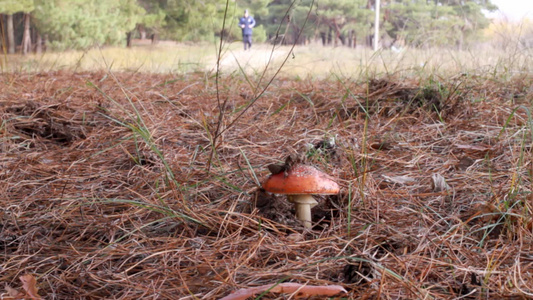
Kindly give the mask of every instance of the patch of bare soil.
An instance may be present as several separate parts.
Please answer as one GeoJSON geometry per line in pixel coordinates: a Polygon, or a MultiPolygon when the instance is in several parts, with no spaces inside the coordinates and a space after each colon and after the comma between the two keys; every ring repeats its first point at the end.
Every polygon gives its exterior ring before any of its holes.
{"type": "MultiPolygon", "coordinates": [[[[55,72],[44,74],[1,74],[0,79],[0,282],[6,299],[37,293],[46,299],[140,299],[218,299],[239,289],[283,282],[319,286],[341,285],[348,293],[340,296],[351,299],[452,299],[456,298],[519,299],[533,296],[533,219],[533,171],[531,107],[533,77],[517,77],[503,83],[476,77],[426,83],[394,78],[381,78],[365,82],[299,81],[279,80],[233,124],[254,97],[249,84],[240,76],[222,77],[219,92],[226,105],[218,105],[215,85],[202,74],[166,75],[55,72]],[[299,154],[309,163],[332,175],[342,187],[338,196],[316,196],[319,203],[312,211],[313,229],[306,231],[294,216],[294,208],[283,196],[266,193],[257,185],[269,175],[267,165],[282,162],[288,154],[299,154]],[[220,108],[224,113],[215,155],[211,155],[213,135],[219,121],[220,108]]],[[[290,296],[270,293],[264,299],[290,296]]]]}

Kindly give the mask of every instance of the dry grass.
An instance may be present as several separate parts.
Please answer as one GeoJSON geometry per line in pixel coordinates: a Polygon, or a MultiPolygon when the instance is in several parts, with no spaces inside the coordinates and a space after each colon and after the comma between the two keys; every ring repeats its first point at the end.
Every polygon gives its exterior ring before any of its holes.
{"type": "MultiPolygon", "coordinates": [[[[508,41],[505,49],[495,48],[489,45],[476,46],[469,50],[459,51],[448,49],[414,49],[406,48],[399,52],[384,50],[376,53],[368,48],[327,47],[317,44],[295,47],[291,53],[291,46],[275,46],[264,44],[255,44],[252,51],[244,52],[239,42],[224,44],[222,56],[222,71],[227,74],[239,74],[242,69],[249,74],[275,73],[288,54],[289,58],[280,74],[287,78],[333,78],[337,76],[345,78],[380,77],[388,73],[397,76],[425,79],[428,75],[447,77],[462,73],[472,76],[485,76],[489,75],[509,78],[518,74],[530,74],[533,70],[533,49],[523,47],[515,41],[508,41]],[[265,71],[265,65],[271,60],[265,71]]],[[[4,57],[0,62],[0,70],[12,72],[46,72],[64,70],[76,72],[110,70],[117,72],[142,72],[166,74],[170,73],[179,74],[197,72],[214,71],[216,64],[217,45],[208,43],[198,44],[180,44],[163,41],[156,46],[140,45],[129,49],[116,47],[56,53],[52,52],[41,55],[15,56],[4,57]]]]}
{"type": "MultiPolygon", "coordinates": [[[[477,76],[460,76],[442,81],[400,80],[391,76],[366,82],[344,81],[276,80],[266,94],[221,139],[210,174],[205,171],[218,113],[213,82],[203,74],[174,75],[118,74],[116,81],[111,74],[57,72],[37,74],[2,74],[0,85],[0,197],[1,201],[0,282],[20,289],[19,275],[30,273],[36,276],[41,295],[49,299],[111,298],[116,299],[216,299],[240,288],[284,281],[318,285],[342,284],[349,292],[348,299],[521,299],[533,296],[533,198],[532,123],[526,112],[533,104],[533,76],[520,74],[504,82],[477,76]],[[312,231],[305,233],[282,198],[258,191],[255,176],[261,180],[268,175],[266,165],[278,161],[293,152],[307,152],[310,162],[337,178],[343,188],[339,196],[322,198],[313,213],[315,225],[312,231]],[[312,146],[329,137],[337,137],[334,149],[317,149],[312,146]],[[434,187],[432,177],[435,173],[444,177],[449,187],[434,187]]],[[[254,95],[241,76],[222,77],[221,94],[229,99],[226,115],[231,119],[254,95]]]]}

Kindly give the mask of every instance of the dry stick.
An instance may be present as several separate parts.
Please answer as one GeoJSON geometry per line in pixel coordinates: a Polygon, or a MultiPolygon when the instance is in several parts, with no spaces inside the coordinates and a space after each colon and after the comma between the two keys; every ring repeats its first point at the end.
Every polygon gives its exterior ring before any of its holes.
{"type": "MultiPolygon", "coordinates": [[[[274,51],[275,51],[276,45],[275,41],[272,45],[272,49],[270,55],[262,73],[257,83],[253,89],[253,96],[257,95],[257,91],[259,88],[263,79],[264,79],[266,72],[272,61],[274,51]]],[[[285,14],[281,20],[288,19],[289,23],[288,22],[284,35],[285,37],[290,24],[290,18],[288,15],[294,5],[296,1],[292,1],[289,6],[285,12],[285,14]]],[[[275,37],[276,41],[278,37],[281,30],[282,22],[280,22],[276,31],[275,37]]],[[[236,61],[241,72],[243,69],[237,59],[236,61]]],[[[243,74],[250,85],[252,85],[245,73],[243,74]]],[[[275,78],[278,72],[274,75],[274,79],[275,78]]],[[[293,47],[289,53],[289,55],[292,51],[293,47]]],[[[266,86],[270,85],[271,81],[266,86]]],[[[284,62],[280,68],[283,67],[284,62]]],[[[255,102],[256,98],[252,101],[255,102]]],[[[262,95],[264,91],[260,94],[262,95]]]]}
{"type": "MultiPolygon", "coordinates": [[[[265,67],[265,71],[262,73],[260,78],[254,90],[254,95],[255,95],[261,83],[272,60],[273,55],[276,45],[275,41],[274,41],[270,55],[267,63],[265,67]]],[[[293,1],[285,12],[285,14],[281,20],[287,19],[291,20],[290,19],[288,15],[294,5],[296,1],[293,1]]],[[[275,37],[276,41],[278,37],[281,30],[282,22],[280,22],[276,31],[275,37]]],[[[290,22],[288,22],[286,28],[283,38],[284,39],[285,37],[290,24],[290,22]]],[[[289,55],[292,51],[292,47],[289,53],[289,55]]],[[[281,70],[281,68],[285,62],[284,62],[280,68],[281,70]]],[[[267,86],[270,84],[268,82],[267,86]]],[[[309,17],[309,12],[308,15],[309,17]]],[[[293,47],[294,49],[294,44],[293,47]]]]}
{"type": "Polygon", "coordinates": [[[307,16],[302,27],[302,30],[300,30],[296,39],[294,43],[292,44],[291,49],[276,72],[269,81],[266,86],[262,90],[259,95],[248,104],[233,120],[225,129],[220,132],[221,135],[227,130],[233,126],[244,113],[246,113],[249,108],[263,95],[286,63],[288,59],[291,55],[296,44],[296,41],[298,41],[308,20],[313,7],[315,1],[313,1],[307,14],[307,16]]]}
{"type": "Polygon", "coordinates": [[[216,65],[215,83],[216,87],[216,97],[219,110],[219,113],[216,130],[212,140],[212,147],[208,161],[207,173],[210,173],[212,162],[213,157],[216,149],[216,145],[219,131],[222,124],[223,119],[224,115],[224,110],[228,100],[227,96],[223,103],[221,103],[220,98],[219,80],[220,74],[220,62],[222,54],[222,49],[224,38],[224,34],[227,16],[229,5],[229,0],[226,1],[226,6],[224,11],[224,15],[221,33],[219,46],[216,65]]]}
{"type": "MultiPolygon", "coordinates": [[[[292,45],[289,52],[278,69],[258,95],[223,129],[220,131],[224,117],[224,109],[228,100],[227,97],[221,105],[220,102],[219,86],[220,66],[220,61],[222,50],[222,43],[229,0],[227,0],[222,29],[219,50],[219,54],[217,58],[216,85],[217,102],[219,106],[219,115],[216,129],[212,141],[212,146],[208,161],[207,173],[210,172],[215,151],[216,151],[218,138],[235,124],[248,110],[266,91],[278,75],[290,56],[306,25],[315,2],[315,0],[312,2],[301,30],[299,31],[296,39],[292,45]]],[[[296,1],[294,0],[285,14],[284,18],[286,17],[296,1]]],[[[264,76],[264,72],[256,88],[256,90],[264,76]]],[[[277,32],[278,34],[282,23],[281,22],[277,32]]]]}

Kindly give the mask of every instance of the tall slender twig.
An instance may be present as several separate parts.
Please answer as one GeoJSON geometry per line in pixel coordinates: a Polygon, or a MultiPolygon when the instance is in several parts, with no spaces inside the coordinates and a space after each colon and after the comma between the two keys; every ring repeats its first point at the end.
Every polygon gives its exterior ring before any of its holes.
{"type": "MultiPolygon", "coordinates": [[[[290,51],[288,52],[279,68],[276,71],[259,94],[255,95],[253,100],[251,100],[245,108],[223,129],[221,129],[224,121],[225,113],[225,109],[228,99],[227,97],[221,105],[219,83],[220,71],[220,61],[222,54],[222,45],[228,7],[229,7],[229,1],[226,1],[226,6],[224,14],[224,19],[222,27],[220,46],[219,45],[216,70],[216,92],[219,111],[218,119],[215,131],[212,138],[211,152],[209,156],[207,172],[210,172],[218,141],[220,136],[229,129],[234,126],[239,119],[253,106],[255,102],[261,98],[270,86],[274,80],[279,74],[293,52],[297,42],[300,38],[309,18],[316,1],[312,0],[303,25],[291,47],[290,51]]],[[[267,64],[267,65],[258,82],[258,83],[254,89],[254,93],[257,91],[269,65],[272,57],[272,54],[271,55],[267,64]]],[[[286,11],[283,19],[287,18],[297,0],[293,0],[286,11]]],[[[276,33],[276,37],[279,34],[282,22],[280,22],[276,33]]],[[[275,44],[272,49],[273,54],[275,44]]]]}

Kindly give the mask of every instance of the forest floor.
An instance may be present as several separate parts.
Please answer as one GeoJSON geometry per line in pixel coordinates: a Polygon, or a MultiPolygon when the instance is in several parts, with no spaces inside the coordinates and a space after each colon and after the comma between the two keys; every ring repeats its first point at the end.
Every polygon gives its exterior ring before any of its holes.
{"type": "MultiPolygon", "coordinates": [[[[217,87],[214,78],[201,73],[156,75],[152,74],[58,71],[31,73],[3,73],[0,77],[0,280],[3,300],[40,295],[46,299],[217,299],[243,288],[286,283],[321,286],[341,285],[346,291],[337,295],[346,299],[519,299],[533,297],[533,122],[531,118],[533,75],[519,74],[503,78],[463,75],[442,79],[417,80],[386,76],[367,79],[318,80],[277,78],[260,98],[256,98],[266,83],[251,84],[257,77],[221,76],[217,87]],[[265,193],[259,186],[269,174],[267,165],[283,162],[288,154],[304,154],[308,163],[330,174],[342,186],[339,195],[316,197],[320,204],[313,209],[313,229],[306,231],[294,217],[294,209],[283,196],[265,193]]],[[[291,294],[267,293],[262,299],[287,299],[291,294]]],[[[315,299],[324,299],[303,287],[299,292],[315,299]]]]}

